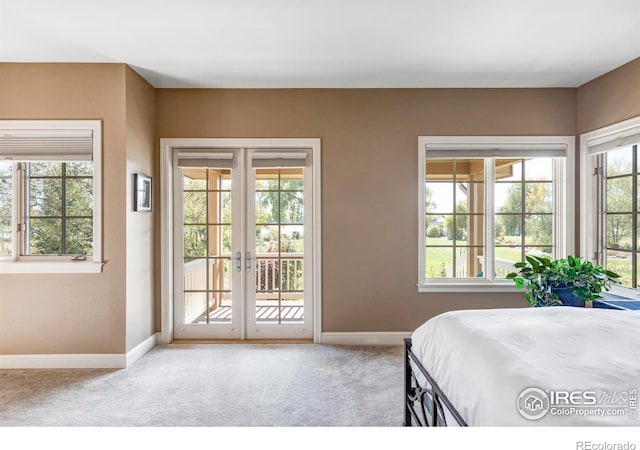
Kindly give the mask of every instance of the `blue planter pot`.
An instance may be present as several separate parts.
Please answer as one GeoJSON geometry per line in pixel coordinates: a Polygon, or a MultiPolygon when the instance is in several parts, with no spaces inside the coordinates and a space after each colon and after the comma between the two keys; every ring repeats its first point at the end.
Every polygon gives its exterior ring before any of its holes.
{"type": "Polygon", "coordinates": [[[573,294],[568,288],[563,286],[560,286],[554,289],[554,293],[559,297],[562,302],[563,306],[585,307],[585,301],[584,299],[573,294]]]}

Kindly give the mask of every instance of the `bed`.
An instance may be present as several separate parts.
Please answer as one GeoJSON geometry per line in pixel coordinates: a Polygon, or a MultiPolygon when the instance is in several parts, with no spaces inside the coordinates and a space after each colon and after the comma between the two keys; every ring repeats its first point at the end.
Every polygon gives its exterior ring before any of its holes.
{"type": "Polygon", "coordinates": [[[637,390],[640,386],[640,311],[621,311],[591,308],[561,307],[450,311],[430,319],[413,332],[411,338],[405,340],[405,366],[404,425],[433,426],[640,426],[637,414],[637,390]]]}

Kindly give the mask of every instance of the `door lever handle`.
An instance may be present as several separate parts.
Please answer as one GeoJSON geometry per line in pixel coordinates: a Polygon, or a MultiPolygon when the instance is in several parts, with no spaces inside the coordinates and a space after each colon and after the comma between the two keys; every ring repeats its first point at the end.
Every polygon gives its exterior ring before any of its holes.
{"type": "Polygon", "coordinates": [[[247,251],[245,255],[245,266],[246,272],[250,272],[252,264],[251,262],[252,260],[251,256],[251,252],[249,252],[247,251]]]}
{"type": "Polygon", "coordinates": [[[236,268],[239,273],[241,270],[241,252],[239,251],[237,252],[236,253],[235,259],[236,261],[236,268]]]}

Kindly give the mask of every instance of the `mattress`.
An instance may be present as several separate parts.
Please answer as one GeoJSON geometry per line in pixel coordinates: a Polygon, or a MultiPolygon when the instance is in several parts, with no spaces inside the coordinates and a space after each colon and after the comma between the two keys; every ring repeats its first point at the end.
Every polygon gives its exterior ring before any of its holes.
{"type": "Polygon", "coordinates": [[[640,426],[636,396],[640,383],[640,311],[630,311],[569,307],[530,308],[451,311],[430,319],[412,334],[412,349],[469,426],[640,426]]]}

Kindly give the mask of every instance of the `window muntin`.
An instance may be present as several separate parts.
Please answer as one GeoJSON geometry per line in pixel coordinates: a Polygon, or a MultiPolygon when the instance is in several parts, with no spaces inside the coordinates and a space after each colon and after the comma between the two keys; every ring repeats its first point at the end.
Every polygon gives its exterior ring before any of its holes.
{"type": "Polygon", "coordinates": [[[4,161],[0,161],[0,257],[9,257],[12,253],[12,207],[13,185],[13,163],[4,161]]]}
{"type": "Polygon", "coordinates": [[[93,254],[93,164],[89,162],[26,162],[19,173],[23,174],[23,210],[21,215],[24,219],[22,238],[22,255],[60,255],[93,254]]]}
{"type": "Polygon", "coordinates": [[[0,170],[2,181],[0,188],[4,194],[0,199],[0,273],[100,273],[102,269],[102,128],[100,120],[0,120],[0,170]],[[41,233],[46,224],[60,231],[56,235],[59,242],[63,240],[63,225],[69,230],[65,233],[65,254],[60,253],[63,246],[59,244],[44,245],[45,250],[34,251],[35,242],[27,237],[39,234],[43,237],[49,233],[41,233]],[[61,192],[63,187],[71,192],[80,190],[86,193],[90,184],[92,198],[82,202],[74,195],[67,196],[64,206],[61,192]],[[60,192],[59,201],[45,201],[44,194],[50,189],[60,192]],[[41,173],[48,163],[58,163],[57,169],[50,173],[41,173]],[[29,198],[29,189],[42,193],[41,198],[29,198]],[[87,248],[89,233],[91,237],[91,249],[87,248]],[[62,163],[66,164],[66,173],[62,173],[62,163]],[[86,251],[87,255],[74,257],[86,251]],[[63,214],[63,206],[68,210],[63,214]]]}
{"type": "Polygon", "coordinates": [[[601,235],[599,241],[603,243],[603,247],[599,252],[603,265],[608,269],[621,275],[620,281],[622,286],[636,289],[640,283],[638,262],[640,253],[638,229],[639,220],[638,215],[639,194],[638,183],[638,153],[640,145],[628,145],[596,156],[603,185],[598,203],[602,226],[600,231],[601,235]]]}
{"type": "Polygon", "coordinates": [[[426,278],[459,278],[482,277],[480,261],[484,254],[484,158],[427,158],[424,193],[425,203],[425,228],[426,278]]]}
{"type": "Polygon", "coordinates": [[[553,169],[554,163],[553,158],[535,158],[507,159],[501,158],[494,160],[495,183],[494,188],[495,238],[495,272],[497,278],[504,278],[508,273],[513,271],[513,263],[525,260],[525,255],[543,256],[552,258],[554,254],[554,228],[553,169]]]}
{"type": "Polygon", "coordinates": [[[429,158],[427,153],[424,195],[425,203],[425,278],[430,279],[472,278],[481,279],[486,278],[484,267],[485,244],[484,239],[485,220],[484,216],[485,202],[485,161],[489,161],[493,171],[494,186],[486,193],[493,197],[494,211],[494,279],[500,279],[513,270],[513,264],[525,260],[525,255],[534,255],[550,257],[554,256],[554,213],[553,188],[554,158],[429,158]]]}
{"type": "MultiPolygon", "coordinates": [[[[512,271],[514,262],[521,260],[524,253],[551,249],[555,258],[572,254],[573,198],[570,194],[573,188],[573,152],[575,138],[570,136],[422,136],[418,138],[419,150],[420,199],[419,231],[420,257],[418,262],[419,274],[418,291],[423,292],[466,292],[478,289],[493,292],[511,291],[515,287],[501,276],[512,271]],[[469,223],[466,233],[483,237],[474,239],[480,249],[475,256],[478,266],[456,273],[457,277],[446,275],[455,273],[452,255],[449,259],[451,267],[440,268],[435,277],[427,276],[427,251],[433,254],[436,245],[427,236],[430,223],[428,216],[437,210],[427,208],[428,195],[425,189],[430,182],[455,183],[451,172],[449,178],[429,179],[438,172],[426,168],[437,159],[445,160],[449,159],[476,160],[484,165],[484,198],[478,199],[484,206],[468,213],[480,219],[479,223],[469,223]],[[519,215],[520,233],[516,238],[520,244],[501,243],[509,250],[514,251],[519,257],[501,258],[507,260],[509,267],[500,272],[501,267],[496,267],[496,252],[504,251],[496,246],[496,237],[501,237],[503,233],[496,235],[497,211],[501,205],[495,205],[496,188],[503,188],[503,197],[508,192],[509,185],[520,185],[521,195],[527,196],[527,189],[537,188],[536,196],[549,198],[548,186],[551,186],[551,202],[544,202],[528,206],[525,199],[518,208],[511,207],[512,211],[502,210],[503,214],[519,215]],[[526,234],[526,230],[533,230],[537,227],[549,228],[547,216],[551,216],[551,232],[544,236],[540,232],[526,234]],[[508,160],[500,162],[503,167],[496,168],[496,160],[508,160]],[[497,180],[503,181],[506,186],[498,186],[497,180]],[[523,249],[522,239],[526,241],[523,249]]],[[[453,217],[456,207],[450,194],[447,207],[437,208],[453,217]]],[[[432,237],[437,235],[437,230],[431,230],[432,237]]],[[[441,243],[439,250],[447,245],[441,243]]],[[[461,245],[456,241],[456,250],[461,245]]]]}

